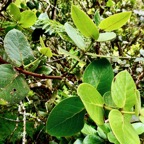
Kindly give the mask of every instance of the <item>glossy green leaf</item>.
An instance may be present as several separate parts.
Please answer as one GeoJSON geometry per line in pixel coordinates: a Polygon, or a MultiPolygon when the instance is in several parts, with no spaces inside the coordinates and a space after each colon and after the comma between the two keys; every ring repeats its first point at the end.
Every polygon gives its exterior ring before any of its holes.
{"type": "Polygon", "coordinates": [[[4,104],[3,102],[5,102],[5,104],[14,104],[19,102],[20,100],[24,99],[27,95],[29,91],[29,87],[25,81],[23,76],[18,74],[19,73],[16,73],[11,65],[7,64],[2,64],[4,65],[0,65],[0,74],[2,77],[0,79],[0,98],[1,104],[4,104]]]}
{"type": "Polygon", "coordinates": [[[10,15],[15,19],[13,20],[19,21],[21,17],[20,9],[13,3],[11,3],[8,7],[8,8],[10,15]]]}
{"type": "Polygon", "coordinates": [[[36,15],[33,11],[29,10],[26,10],[21,13],[21,18],[19,22],[19,23],[23,28],[27,28],[30,27],[35,24],[35,23],[37,19],[36,15]]]}
{"type": "Polygon", "coordinates": [[[5,51],[10,59],[13,63],[14,65],[19,67],[20,66],[29,64],[30,62],[34,60],[34,58],[33,53],[27,40],[23,33],[21,31],[14,29],[10,31],[6,34],[4,41],[4,45],[5,51]]]}
{"type": "Polygon", "coordinates": [[[84,124],[84,118],[85,112],[84,107],[79,97],[70,97],[60,102],[51,112],[48,118],[47,122],[46,129],[49,134],[53,136],[69,136],[73,135],[78,132],[83,128],[84,124]]]}
{"type": "Polygon", "coordinates": [[[136,101],[137,95],[136,90],[137,92],[135,82],[133,80],[130,74],[125,70],[126,71],[123,71],[117,74],[115,78],[114,78],[112,83],[111,92],[112,98],[117,107],[126,109],[127,110],[131,110],[131,109],[136,103],[136,101]]]}
{"type": "Polygon", "coordinates": [[[83,78],[83,82],[88,83],[92,85],[103,95],[105,92],[110,91],[111,87],[111,84],[114,76],[112,67],[110,63],[107,59],[103,58],[101,58],[103,59],[95,60],[87,66],[87,67],[84,73],[83,78]]]}
{"type": "Polygon", "coordinates": [[[140,93],[137,89],[136,94],[137,97],[136,98],[135,110],[135,114],[138,116],[139,116],[141,108],[141,100],[140,93]]]}
{"type": "Polygon", "coordinates": [[[131,12],[124,12],[116,14],[115,14],[101,21],[100,25],[99,23],[99,28],[104,30],[107,31],[112,31],[118,29],[124,25],[126,24],[126,23],[129,19],[131,15],[131,12]]]}
{"type": "Polygon", "coordinates": [[[79,48],[84,50],[86,47],[86,45],[84,39],[83,40],[82,36],[80,36],[79,32],[69,24],[67,23],[66,22],[64,26],[66,31],[68,35],[78,47],[79,48]]]}
{"type": "Polygon", "coordinates": [[[111,94],[111,92],[109,91],[107,92],[103,95],[105,105],[111,107],[116,107],[115,102],[114,104],[111,94]]]}
{"type": "Polygon", "coordinates": [[[105,33],[100,33],[99,38],[95,41],[102,42],[109,41],[114,39],[115,37],[116,39],[116,34],[113,32],[107,32],[105,33]]]}
{"type": "Polygon", "coordinates": [[[104,144],[104,140],[99,137],[100,136],[94,135],[88,135],[84,138],[83,143],[84,144],[104,144]]]}
{"type": "Polygon", "coordinates": [[[86,83],[81,83],[83,84],[80,84],[77,90],[77,92],[81,99],[85,107],[85,108],[90,116],[97,125],[102,125],[104,122],[104,116],[103,118],[104,114],[103,106],[104,102],[103,99],[99,92],[91,85],[86,83]]]}
{"type": "Polygon", "coordinates": [[[133,127],[136,131],[138,135],[143,134],[144,132],[144,124],[139,122],[137,123],[133,123],[132,125],[133,127]]]}
{"type": "Polygon", "coordinates": [[[73,5],[72,4],[71,12],[72,18],[74,23],[79,30],[84,36],[89,37],[94,39],[98,39],[99,35],[99,32],[97,27],[93,22],[88,16],[89,15],[87,15],[81,10],[77,7],[73,5]]]}
{"type": "Polygon", "coordinates": [[[140,144],[140,141],[138,136],[136,132],[130,123],[125,118],[121,113],[121,112],[115,109],[114,109],[110,111],[109,116],[109,120],[111,128],[115,136],[120,143],[121,144],[140,144]]]}

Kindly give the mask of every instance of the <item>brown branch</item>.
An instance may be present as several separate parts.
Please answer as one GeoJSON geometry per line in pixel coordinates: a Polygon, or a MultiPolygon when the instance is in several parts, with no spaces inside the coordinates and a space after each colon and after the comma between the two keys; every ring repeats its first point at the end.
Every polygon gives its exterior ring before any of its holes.
{"type": "Polygon", "coordinates": [[[144,72],[142,72],[138,77],[136,82],[136,86],[138,86],[141,80],[144,76],[144,72]]]}
{"type": "Polygon", "coordinates": [[[25,70],[20,67],[15,67],[15,69],[21,73],[26,74],[24,75],[29,75],[43,79],[61,79],[64,77],[60,76],[48,76],[43,74],[39,74],[28,71],[25,70]]]}
{"type": "MultiPolygon", "coordinates": [[[[17,71],[26,75],[28,75],[36,77],[43,79],[60,79],[60,80],[64,78],[61,76],[48,76],[43,74],[39,74],[28,71],[25,70],[21,67],[14,67],[17,71]]],[[[0,64],[10,64],[8,62],[2,59],[2,57],[0,57],[0,64]]]]}

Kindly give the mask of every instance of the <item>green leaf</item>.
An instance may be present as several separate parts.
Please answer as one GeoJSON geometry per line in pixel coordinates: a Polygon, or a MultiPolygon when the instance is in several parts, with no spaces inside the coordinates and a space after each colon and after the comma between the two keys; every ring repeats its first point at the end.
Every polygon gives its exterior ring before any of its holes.
{"type": "Polygon", "coordinates": [[[4,41],[4,45],[5,51],[15,66],[20,67],[20,66],[29,64],[30,62],[34,60],[34,57],[32,51],[28,42],[24,35],[21,31],[14,29],[10,31],[6,34],[4,41]]]}
{"type": "Polygon", "coordinates": [[[88,135],[84,138],[83,143],[84,144],[104,144],[103,138],[102,140],[99,136],[95,135],[88,135]]]}
{"type": "Polygon", "coordinates": [[[59,137],[65,136],[69,136],[73,135],[78,132],[83,128],[84,124],[84,118],[85,112],[84,107],[82,103],[79,98],[80,97],[70,97],[60,102],[51,112],[48,118],[47,122],[46,129],[49,134],[53,136],[61,136],[59,137]]]}
{"type": "Polygon", "coordinates": [[[111,87],[112,80],[114,76],[112,67],[110,63],[107,59],[103,58],[103,59],[96,60],[89,64],[86,69],[83,75],[83,82],[88,83],[94,86],[101,94],[102,96],[105,92],[110,91],[111,87]]]}
{"type": "Polygon", "coordinates": [[[26,97],[30,90],[29,91],[29,87],[25,81],[23,76],[18,74],[19,73],[16,73],[11,65],[7,64],[2,64],[4,65],[0,65],[0,75],[2,75],[2,77],[0,79],[0,100],[5,102],[7,104],[13,104],[18,103],[18,102],[26,97]]]}
{"type": "Polygon", "coordinates": [[[114,107],[115,108],[116,107],[115,102],[114,104],[111,94],[111,92],[109,91],[107,92],[103,95],[105,105],[110,107],[114,107]]]}
{"type": "Polygon", "coordinates": [[[132,78],[130,74],[125,70],[126,71],[123,71],[117,74],[115,78],[114,78],[112,83],[111,92],[112,98],[117,107],[122,108],[124,108],[126,110],[131,110],[131,109],[136,103],[137,94],[136,91],[137,91],[135,83],[132,78]]]}
{"type": "Polygon", "coordinates": [[[37,19],[37,18],[34,12],[30,10],[26,10],[21,13],[21,18],[19,22],[19,23],[23,28],[27,28],[30,27],[35,24],[35,23],[37,19]]]}
{"type": "Polygon", "coordinates": [[[81,83],[83,84],[80,84],[77,90],[77,92],[81,99],[88,113],[94,122],[98,125],[102,125],[104,122],[104,117],[103,119],[104,113],[103,106],[104,102],[102,97],[98,91],[91,85],[86,83],[81,83]]]}
{"type": "Polygon", "coordinates": [[[136,116],[139,116],[141,108],[141,100],[140,93],[137,89],[136,94],[137,97],[136,98],[135,111],[136,116]]]}
{"type": "Polygon", "coordinates": [[[65,56],[69,56],[74,59],[80,62],[85,63],[83,61],[78,58],[78,57],[73,54],[72,54],[69,52],[61,48],[59,48],[59,52],[60,54],[64,54],[65,56]]]}
{"type": "Polygon", "coordinates": [[[107,31],[112,31],[118,29],[124,25],[126,24],[126,23],[129,19],[131,15],[131,12],[124,12],[116,14],[115,14],[101,21],[100,25],[99,23],[99,28],[104,30],[107,31]]]}
{"type": "Polygon", "coordinates": [[[50,67],[45,65],[43,65],[39,66],[36,70],[36,73],[48,75],[53,71],[51,67],[50,69],[50,67]]]}
{"type": "Polygon", "coordinates": [[[99,38],[95,41],[102,42],[109,41],[114,39],[115,37],[116,39],[116,34],[113,32],[107,32],[105,33],[100,33],[99,38]]]}
{"type": "Polygon", "coordinates": [[[41,36],[40,37],[40,41],[41,47],[46,47],[43,40],[41,36]]]}
{"type": "Polygon", "coordinates": [[[94,18],[94,20],[97,26],[99,25],[101,20],[100,17],[100,16],[98,9],[95,13],[94,18]]]}
{"type": "Polygon", "coordinates": [[[76,26],[79,30],[84,36],[89,37],[94,39],[98,39],[99,35],[99,32],[97,27],[93,22],[88,16],[89,15],[87,15],[81,10],[77,7],[73,5],[72,5],[71,9],[71,13],[73,21],[76,26]]]}
{"type": "Polygon", "coordinates": [[[140,144],[140,141],[138,136],[136,132],[132,126],[125,118],[121,113],[121,112],[115,109],[114,109],[110,111],[109,115],[109,119],[110,125],[114,134],[119,142],[121,143],[119,144],[140,144]]]}
{"type": "Polygon", "coordinates": [[[9,12],[12,17],[17,21],[19,21],[21,17],[20,9],[13,3],[11,3],[8,7],[9,12]]]}
{"type": "Polygon", "coordinates": [[[85,135],[92,135],[97,133],[97,131],[91,126],[85,123],[83,129],[80,131],[85,135]]]}
{"type": "Polygon", "coordinates": [[[109,132],[107,136],[108,136],[109,143],[110,142],[116,144],[120,144],[114,135],[113,132],[109,132]]]}
{"type": "Polygon", "coordinates": [[[139,135],[144,133],[144,124],[139,122],[140,123],[133,123],[132,125],[134,129],[135,129],[138,135],[139,135]]]}
{"type": "Polygon", "coordinates": [[[77,139],[73,144],[83,144],[83,143],[81,139],[77,139]]]}
{"type": "Polygon", "coordinates": [[[65,23],[65,25],[64,26],[66,31],[68,35],[73,41],[76,45],[77,46],[79,46],[77,47],[84,50],[86,47],[86,45],[84,39],[80,36],[79,32],[70,25],[71,24],[65,23]]]}
{"type": "Polygon", "coordinates": [[[52,57],[52,53],[50,48],[48,47],[43,47],[39,49],[40,53],[41,53],[46,56],[48,57],[52,57]]]}

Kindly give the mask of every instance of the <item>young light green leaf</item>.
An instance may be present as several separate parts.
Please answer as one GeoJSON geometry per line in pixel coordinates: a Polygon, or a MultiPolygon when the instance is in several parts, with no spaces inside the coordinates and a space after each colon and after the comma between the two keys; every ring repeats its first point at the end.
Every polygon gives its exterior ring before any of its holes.
{"type": "Polygon", "coordinates": [[[124,25],[125,25],[128,20],[130,19],[131,13],[132,12],[124,12],[116,14],[115,14],[101,21],[100,25],[99,23],[99,28],[104,30],[107,31],[112,31],[118,29],[124,25]]]}
{"type": "Polygon", "coordinates": [[[0,103],[5,102],[5,104],[14,104],[20,102],[20,100],[24,99],[27,95],[29,91],[29,87],[25,81],[23,76],[18,74],[17,72],[16,74],[16,70],[15,72],[13,68],[10,64],[2,64],[4,65],[0,65],[0,75],[2,75],[2,77],[0,79],[0,101],[1,101],[0,103]]]}
{"type": "Polygon", "coordinates": [[[135,110],[135,114],[138,116],[139,116],[141,108],[141,100],[140,93],[137,89],[136,94],[137,97],[136,98],[135,110]]]}
{"type": "Polygon", "coordinates": [[[29,64],[30,62],[34,60],[34,58],[33,53],[27,40],[23,33],[21,31],[14,29],[10,31],[6,34],[4,41],[4,45],[5,51],[10,59],[13,63],[16,66],[20,67],[20,66],[29,64]]]}
{"type": "Polygon", "coordinates": [[[115,78],[114,78],[112,83],[111,92],[112,98],[117,107],[122,108],[124,108],[126,110],[131,110],[131,109],[136,103],[137,94],[136,93],[136,86],[130,74],[125,70],[126,71],[123,71],[117,74],[115,78]]]}
{"type": "Polygon", "coordinates": [[[99,38],[95,41],[102,42],[109,41],[114,39],[115,37],[116,39],[116,34],[113,32],[107,32],[105,33],[100,33],[99,38]]]}
{"type": "Polygon", "coordinates": [[[40,41],[41,47],[46,47],[43,40],[41,36],[40,37],[40,41]]]}
{"type": "Polygon", "coordinates": [[[53,136],[58,136],[60,137],[65,136],[69,136],[73,135],[78,132],[83,128],[84,124],[84,118],[85,112],[84,107],[79,97],[70,97],[60,102],[51,112],[48,118],[46,126],[46,129],[49,134],[53,136]]]}
{"type": "Polygon", "coordinates": [[[71,13],[73,21],[76,26],[79,30],[84,36],[92,38],[96,40],[96,38],[97,40],[99,36],[99,32],[97,27],[93,22],[88,16],[89,15],[87,15],[81,10],[77,7],[73,5],[72,5],[71,9],[71,13]]]}
{"type": "Polygon", "coordinates": [[[80,84],[77,90],[77,92],[81,99],[88,113],[93,120],[97,125],[102,125],[104,122],[104,117],[103,119],[104,113],[103,106],[104,102],[102,97],[98,91],[91,85],[86,83],[81,83],[83,84],[80,84]]]}
{"type": "Polygon", "coordinates": [[[102,95],[106,92],[111,90],[111,84],[114,76],[112,67],[110,63],[107,59],[103,58],[102,59],[96,60],[89,64],[86,69],[83,75],[83,82],[88,83],[94,86],[101,94],[102,95]]]}
{"type": "Polygon", "coordinates": [[[13,3],[11,3],[8,7],[8,8],[10,15],[15,19],[13,20],[19,21],[21,17],[20,9],[13,3]]]}
{"type": "Polygon", "coordinates": [[[79,48],[83,50],[86,48],[86,45],[84,40],[80,35],[78,31],[69,24],[67,23],[66,22],[64,26],[66,31],[68,35],[78,47],[79,48]]]}
{"type": "Polygon", "coordinates": [[[50,48],[46,47],[43,47],[39,49],[40,53],[41,53],[46,56],[48,57],[52,57],[52,53],[50,48]]]}
{"type": "Polygon", "coordinates": [[[30,27],[35,24],[35,23],[37,19],[36,15],[33,11],[29,10],[26,10],[21,13],[21,18],[19,22],[19,23],[23,28],[27,28],[30,27]]]}
{"type": "Polygon", "coordinates": [[[109,120],[111,128],[118,141],[121,143],[119,144],[140,144],[140,141],[138,136],[136,132],[132,126],[125,118],[121,113],[121,112],[115,109],[114,109],[110,111],[109,116],[109,120]]]}

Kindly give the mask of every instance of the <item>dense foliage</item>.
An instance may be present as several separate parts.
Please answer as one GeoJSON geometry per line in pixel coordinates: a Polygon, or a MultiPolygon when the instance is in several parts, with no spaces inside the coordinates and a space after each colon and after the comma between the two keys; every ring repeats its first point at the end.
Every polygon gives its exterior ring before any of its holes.
{"type": "Polygon", "coordinates": [[[0,125],[1,129],[0,134],[0,143],[35,143],[42,144],[46,143],[55,144],[83,144],[101,144],[105,143],[124,144],[136,144],[143,143],[144,123],[144,111],[143,107],[144,99],[143,85],[144,81],[143,77],[144,51],[143,49],[144,21],[143,1],[139,0],[108,0],[104,1],[86,0],[27,0],[2,0],[0,3],[0,90],[0,125]]]}

